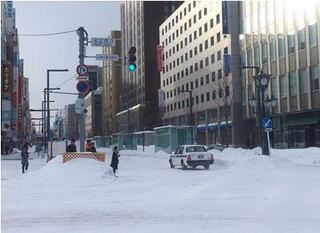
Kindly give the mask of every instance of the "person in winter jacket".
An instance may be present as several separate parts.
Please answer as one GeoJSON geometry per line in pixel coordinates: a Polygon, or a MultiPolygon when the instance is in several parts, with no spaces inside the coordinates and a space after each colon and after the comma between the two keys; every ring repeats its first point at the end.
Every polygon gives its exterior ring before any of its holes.
{"type": "Polygon", "coordinates": [[[113,150],[112,159],[110,166],[111,167],[112,167],[114,175],[116,175],[116,171],[118,168],[119,161],[119,157],[120,155],[118,151],[118,147],[116,145],[113,150]]]}
{"type": "Polygon", "coordinates": [[[91,140],[87,140],[86,147],[85,148],[86,152],[91,152],[91,140]]]}
{"type": "Polygon", "coordinates": [[[95,142],[94,144],[94,142],[91,142],[91,152],[96,152],[95,142]]]}
{"type": "Polygon", "coordinates": [[[22,147],[21,156],[22,172],[23,173],[25,173],[25,170],[28,170],[28,166],[29,164],[28,159],[29,155],[28,150],[28,143],[25,143],[22,147]]]}
{"type": "Polygon", "coordinates": [[[66,149],[66,152],[76,152],[77,151],[75,143],[75,139],[72,139],[71,142],[72,143],[68,145],[66,149]]]}

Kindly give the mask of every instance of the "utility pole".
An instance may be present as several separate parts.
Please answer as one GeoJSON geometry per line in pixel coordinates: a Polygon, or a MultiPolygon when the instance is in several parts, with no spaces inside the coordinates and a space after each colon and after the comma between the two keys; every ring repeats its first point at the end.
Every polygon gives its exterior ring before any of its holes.
{"type": "MultiPolygon", "coordinates": [[[[77,33],[79,37],[79,65],[84,64],[85,50],[85,46],[89,45],[88,44],[88,34],[84,28],[85,27],[80,27],[77,29],[77,33]]],[[[79,125],[78,125],[80,141],[80,151],[82,152],[84,151],[85,135],[85,113],[83,112],[79,114],[79,125]]],[[[79,94],[78,99],[84,99],[85,95],[83,94],[79,94]]]]}

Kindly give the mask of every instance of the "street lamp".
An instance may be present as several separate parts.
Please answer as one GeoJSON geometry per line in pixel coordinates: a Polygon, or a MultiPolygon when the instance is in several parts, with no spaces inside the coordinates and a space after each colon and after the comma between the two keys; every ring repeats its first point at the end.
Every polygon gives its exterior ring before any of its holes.
{"type": "MultiPolygon", "coordinates": [[[[48,69],[47,72],[47,136],[49,139],[50,127],[50,112],[49,108],[50,110],[49,103],[50,103],[49,98],[50,98],[49,95],[50,88],[49,79],[50,72],[67,72],[70,70],[66,69],[48,69]]],[[[51,160],[52,158],[52,153],[51,155],[51,160]]]]}

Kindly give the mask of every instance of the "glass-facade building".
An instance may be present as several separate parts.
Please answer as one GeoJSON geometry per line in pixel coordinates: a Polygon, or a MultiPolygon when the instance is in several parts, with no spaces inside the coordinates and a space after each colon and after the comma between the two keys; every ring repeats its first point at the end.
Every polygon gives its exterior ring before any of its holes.
{"type": "MultiPolygon", "coordinates": [[[[320,1],[243,1],[240,5],[240,49],[242,66],[258,66],[266,73],[271,75],[269,85],[264,95],[273,96],[277,99],[274,111],[271,115],[273,120],[273,131],[271,135],[271,141],[274,147],[280,148],[320,146],[320,94],[319,90],[320,82],[319,76],[320,32],[320,1]]],[[[248,129],[246,137],[247,146],[256,146],[258,142],[256,123],[256,114],[249,104],[249,99],[257,93],[253,78],[255,74],[255,69],[242,69],[241,75],[242,111],[242,116],[248,129]]]]}

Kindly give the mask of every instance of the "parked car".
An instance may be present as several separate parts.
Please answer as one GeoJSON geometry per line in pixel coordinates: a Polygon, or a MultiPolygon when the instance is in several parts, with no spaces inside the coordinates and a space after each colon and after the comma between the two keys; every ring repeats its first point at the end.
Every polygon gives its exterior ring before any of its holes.
{"type": "Polygon", "coordinates": [[[202,166],[206,169],[210,169],[209,168],[214,162],[214,158],[212,153],[207,152],[205,146],[199,145],[183,145],[178,147],[176,151],[170,156],[169,163],[171,168],[175,168],[177,166],[181,166],[183,170],[189,167],[195,168],[198,166],[202,166]]]}
{"type": "Polygon", "coordinates": [[[221,151],[222,151],[227,147],[221,144],[211,144],[213,145],[208,145],[207,148],[207,150],[211,150],[215,149],[221,151]]]}

